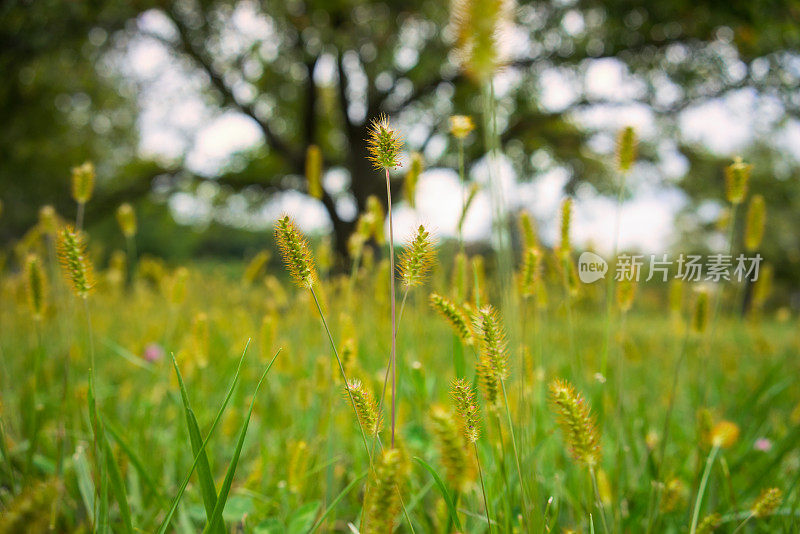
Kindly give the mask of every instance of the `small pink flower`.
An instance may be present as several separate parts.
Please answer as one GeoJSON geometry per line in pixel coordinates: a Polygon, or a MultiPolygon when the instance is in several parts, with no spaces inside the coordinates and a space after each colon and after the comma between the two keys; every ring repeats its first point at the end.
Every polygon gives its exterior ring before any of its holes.
{"type": "Polygon", "coordinates": [[[769,439],[765,438],[760,438],[755,441],[754,445],[754,449],[764,452],[769,452],[772,448],[772,443],[769,439]]]}
{"type": "Polygon", "coordinates": [[[164,350],[159,344],[155,343],[151,343],[146,346],[144,351],[143,358],[147,361],[152,363],[161,359],[164,355],[164,350]]]}

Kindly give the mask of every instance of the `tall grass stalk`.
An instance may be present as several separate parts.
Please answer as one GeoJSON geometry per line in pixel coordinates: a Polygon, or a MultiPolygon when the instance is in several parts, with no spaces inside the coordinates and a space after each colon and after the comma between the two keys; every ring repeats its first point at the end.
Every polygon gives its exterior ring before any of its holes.
{"type": "Polygon", "coordinates": [[[706,461],[705,466],[699,487],[697,497],[694,506],[690,531],[690,534],[696,534],[698,521],[704,495],[705,491],[713,464],[720,449],[719,445],[715,444],[711,449],[706,461]]]}
{"type": "MultiPolygon", "coordinates": [[[[605,508],[601,498],[598,486],[596,472],[594,466],[590,466],[589,471],[593,489],[593,493],[595,500],[595,504],[600,514],[605,533],[609,533],[613,532],[609,529],[606,517],[605,508]]],[[[590,516],[590,522],[591,520],[591,514],[590,516]]]]}
{"type": "Polygon", "coordinates": [[[391,409],[391,447],[394,448],[395,444],[396,404],[397,371],[396,366],[396,307],[394,245],[393,232],[392,204],[390,176],[388,167],[386,167],[385,172],[388,207],[389,235],[390,275],[391,326],[392,330],[391,351],[392,385],[391,394],[392,398],[391,409]]]}
{"type": "MultiPolygon", "coordinates": [[[[613,273],[609,271],[606,286],[605,298],[606,304],[606,309],[604,331],[604,339],[601,363],[601,373],[604,377],[607,376],[608,367],[608,355],[610,347],[611,328],[613,309],[613,299],[615,283],[615,277],[613,273]]],[[[617,201],[614,219],[613,242],[612,254],[610,258],[614,265],[616,264],[619,245],[619,237],[621,222],[621,216],[627,173],[622,172],[620,178],[620,182],[617,194],[617,201]]]]}

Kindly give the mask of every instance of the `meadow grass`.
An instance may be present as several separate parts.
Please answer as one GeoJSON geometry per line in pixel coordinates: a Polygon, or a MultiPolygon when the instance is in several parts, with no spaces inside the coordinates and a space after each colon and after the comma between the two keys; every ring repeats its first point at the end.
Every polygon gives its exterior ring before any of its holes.
{"type": "MultiPolygon", "coordinates": [[[[800,392],[797,387],[799,337],[796,320],[743,320],[720,312],[714,338],[682,343],[693,309],[687,296],[677,324],[670,315],[663,286],[643,289],[623,322],[614,322],[609,348],[608,376],[599,376],[606,333],[603,285],[583,286],[567,307],[561,296],[558,270],[545,271],[540,282],[548,293],[546,305],[513,294],[541,318],[535,330],[515,325],[521,336],[508,342],[509,374],[495,408],[487,407],[483,391],[478,392],[481,431],[477,441],[463,440],[465,471],[455,484],[436,431],[434,405],[452,406],[448,393],[455,377],[452,327],[427,301],[432,290],[452,297],[450,261],[435,264],[429,281],[409,294],[397,333],[397,454],[372,466],[326,335],[310,291],[293,287],[278,269],[245,276],[246,266],[212,265],[175,268],[144,257],[129,285],[108,269],[96,269],[96,287],[89,299],[96,361],[94,393],[107,444],[95,448],[90,422],[88,373],[91,347],[81,299],[73,298],[61,277],[48,277],[45,310],[40,321],[31,320],[24,272],[3,274],[0,346],[2,350],[1,532],[18,532],[23,523],[68,532],[92,529],[102,502],[110,532],[124,531],[127,521],[137,531],[199,532],[216,510],[228,530],[238,524],[247,532],[343,531],[376,513],[370,495],[394,499],[375,482],[394,480],[405,511],[380,520],[403,532],[447,532],[459,525],[467,532],[495,532],[530,531],[684,532],[712,512],[720,514],[721,530],[792,532],[798,528],[798,443],[800,439],[800,392]],[[596,418],[601,453],[590,471],[572,459],[547,398],[547,383],[566,378],[584,398],[596,418]],[[741,431],[737,439],[723,448],[710,441],[706,412],[713,425],[728,419],[741,431]],[[780,488],[782,500],[767,514],[754,515],[750,508],[765,488],[780,488]],[[662,458],[662,435],[676,364],[682,359],[662,458]],[[528,366],[524,382],[517,379],[520,346],[541,357],[528,366]],[[259,377],[280,347],[280,352],[257,397],[253,397],[259,377]],[[186,405],[190,399],[196,430],[186,426],[186,405]],[[224,511],[213,505],[228,487],[224,511]],[[526,403],[503,401],[518,398],[524,383],[526,403]],[[179,382],[169,354],[174,353],[183,386],[179,382]]],[[[352,288],[348,277],[322,276],[314,288],[347,376],[380,399],[389,360],[391,325],[386,260],[359,268],[352,288]]],[[[473,380],[477,350],[463,344],[467,384],[473,380]]],[[[499,300],[499,288],[490,285],[483,292],[499,300]]],[[[43,272],[49,274],[47,250],[42,248],[43,272]]],[[[388,452],[388,428],[380,431],[388,452]]],[[[208,523],[206,530],[216,533],[221,525],[208,523]]],[[[523,318],[503,316],[505,324],[523,318]]]]}

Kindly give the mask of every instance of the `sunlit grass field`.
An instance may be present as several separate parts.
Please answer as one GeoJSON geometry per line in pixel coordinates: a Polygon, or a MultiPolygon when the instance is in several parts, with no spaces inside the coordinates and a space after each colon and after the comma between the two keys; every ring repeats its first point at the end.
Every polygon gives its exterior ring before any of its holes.
{"type": "MultiPolygon", "coordinates": [[[[726,287],[716,316],[712,305],[704,325],[694,325],[698,295],[687,285],[680,294],[658,284],[640,286],[629,312],[612,302],[612,318],[606,322],[605,284],[562,285],[556,262],[546,262],[535,297],[524,299],[517,283],[500,288],[490,259],[485,277],[446,254],[436,260],[424,284],[410,289],[397,324],[397,448],[402,454],[395,487],[401,504],[388,522],[399,532],[489,532],[524,532],[689,532],[703,477],[699,521],[716,512],[719,532],[798,532],[800,440],[800,334],[796,317],[764,311],[742,319],[730,313],[738,293],[726,287]],[[478,386],[480,436],[474,448],[454,429],[451,381],[462,376],[472,383],[481,343],[467,346],[428,301],[433,291],[474,312],[491,301],[507,333],[506,404],[492,409],[478,386]],[[548,385],[558,377],[571,383],[595,416],[600,449],[597,464],[589,467],[571,456],[548,385]],[[783,497],[764,515],[753,506],[766,488],[778,488],[783,497]],[[664,435],[674,383],[674,406],[664,435]]],[[[93,274],[96,286],[85,302],[71,294],[46,235],[34,245],[45,280],[41,320],[31,310],[29,271],[3,271],[0,346],[2,353],[2,461],[0,465],[0,532],[159,531],[251,532],[372,531],[362,518],[379,481],[369,462],[389,448],[389,397],[383,402],[381,440],[367,451],[332,348],[310,291],[291,282],[275,254],[246,263],[169,266],[151,257],[129,262],[121,254],[93,274]],[[97,413],[93,418],[89,381],[92,349],[96,363],[93,390],[97,413]],[[225,524],[205,525],[216,510],[225,524]],[[182,375],[184,397],[171,356],[182,375]],[[257,383],[275,357],[258,392],[257,383]]],[[[379,402],[390,353],[389,265],[369,252],[352,273],[327,273],[324,262],[315,289],[348,380],[357,380],[379,402]]]]}

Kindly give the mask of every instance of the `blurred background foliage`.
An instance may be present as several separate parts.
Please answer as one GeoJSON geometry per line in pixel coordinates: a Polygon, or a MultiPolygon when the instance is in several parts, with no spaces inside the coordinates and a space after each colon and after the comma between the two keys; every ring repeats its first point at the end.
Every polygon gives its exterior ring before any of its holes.
{"type": "MultiPolygon", "coordinates": [[[[89,159],[96,163],[99,187],[86,215],[94,230],[113,235],[112,211],[124,200],[136,202],[141,228],[139,242],[142,252],[183,258],[200,254],[240,255],[263,244],[263,234],[222,227],[220,221],[189,233],[171,219],[167,201],[174,192],[194,192],[206,182],[215,182],[214,201],[222,206],[231,195],[239,195],[254,210],[273,193],[291,190],[307,193],[304,171],[305,149],[312,143],[321,146],[325,168],[341,168],[349,179],[340,191],[325,191],[321,200],[333,224],[333,247],[343,255],[356,219],[341,211],[340,200],[346,196],[361,214],[370,194],[383,198],[383,185],[364,158],[367,120],[384,111],[409,126],[408,148],[425,153],[427,166],[457,166],[455,150],[430,151],[431,143],[447,142],[447,117],[456,113],[480,115],[480,90],[460,72],[455,60],[448,2],[331,0],[238,2],[215,0],[90,1],[10,0],[0,4],[0,191],[3,208],[0,238],[6,245],[20,238],[36,220],[38,207],[48,203],[70,218],[74,209],[68,194],[69,168],[89,159]],[[138,38],[158,41],[201,85],[207,107],[244,114],[257,124],[264,143],[241,153],[212,177],[189,171],[185,156],[155,159],[139,150],[141,119],[140,86],[117,66],[118,55],[138,38]],[[242,4],[268,25],[269,33],[249,40],[230,32],[242,4]],[[323,62],[334,66],[333,83],[322,82],[317,70],[323,62]],[[155,14],[162,23],[155,28],[141,21],[155,14]]],[[[688,164],[682,178],[663,180],[684,190],[689,200],[676,221],[682,249],[703,250],[720,228],[697,214],[709,202],[722,204],[724,167],[733,155],[720,155],[679,132],[678,114],[689,107],[748,88],[780,106],[775,128],[797,119],[800,111],[800,1],[728,1],[563,0],[546,2],[518,2],[514,30],[525,45],[512,51],[506,73],[511,81],[499,99],[498,122],[504,150],[521,180],[533,180],[554,167],[568,170],[567,194],[586,184],[605,194],[613,191],[609,155],[592,143],[599,131],[575,119],[577,114],[603,106],[640,104],[656,115],[661,139],[669,139],[688,164]],[[595,95],[581,80],[593,61],[613,57],[625,64],[636,86],[620,100],[595,95]],[[574,96],[559,110],[541,104],[542,75],[555,69],[574,81],[574,96]]],[[[762,253],[775,265],[778,280],[795,288],[800,280],[798,159],[785,154],[765,134],[742,155],[755,166],[752,188],[767,197],[768,227],[762,253]]],[[[643,164],[656,168],[664,146],[648,140],[639,148],[643,164]]],[[[467,144],[468,161],[477,161],[485,151],[481,142],[467,144]]],[[[403,174],[396,174],[398,198],[403,174]]]]}

